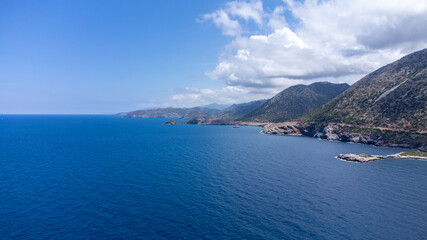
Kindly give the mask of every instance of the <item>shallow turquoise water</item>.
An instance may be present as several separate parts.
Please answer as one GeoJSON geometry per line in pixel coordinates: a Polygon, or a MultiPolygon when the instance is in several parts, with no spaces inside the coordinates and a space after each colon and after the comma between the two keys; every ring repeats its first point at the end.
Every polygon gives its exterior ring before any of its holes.
{"type": "Polygon", "coordinates": [[[389,159],[362,164],[340,161],[334,157],[340,153],[392,154],[403,150],[320,140],[306,137],[261,135],[257,127],[205,126],[189,125],[167,126],[162,124],[166,119],[126,119],[115,116],[74,116],[0,115],[0,239],[220,239],[423,239],[427,234],[427,161],[389,159]]]}

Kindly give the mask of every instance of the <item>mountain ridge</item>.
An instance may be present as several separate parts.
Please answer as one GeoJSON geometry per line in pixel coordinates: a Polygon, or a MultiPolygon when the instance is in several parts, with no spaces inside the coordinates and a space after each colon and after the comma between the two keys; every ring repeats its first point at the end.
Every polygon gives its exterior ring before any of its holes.
{"type": "Polygon", "coordinates": [[[408,130],[427,130],[427,48],[408,55],[392,63],[388,64],[369,74],[354,84],[348,89],[338,96],[319,108],[301,117],[301,120],[307,122],[333,122],[382,127],[407,129],[408,130]]]}
{"type": "Polygon", "coordinates": [[[238,119],[242,121],[267,122],[281,122],[296,118],[320,106],[350,87],[351,86],[346,83],[337,84],[328,82],[316,82],[309,85],[305,85],[301,84],[292,86],[283,90],[272,98],[268,100],[258,108],[246,115],[238,119]]]}

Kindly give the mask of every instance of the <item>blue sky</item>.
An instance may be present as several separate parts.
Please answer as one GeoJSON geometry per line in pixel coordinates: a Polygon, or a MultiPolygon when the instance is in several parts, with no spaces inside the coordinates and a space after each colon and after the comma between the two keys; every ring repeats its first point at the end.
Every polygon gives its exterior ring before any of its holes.
{"type": "Polygon", "coordinates": [[[226,37],[219,35],[214,27],[200,24],[195,21],[203,13],[217,7],[220,2],[197,1],[85,1],[1,1],[0,9],[0,112],[5,113],[106,113],[131,110],[148,100],[165,98],[175,89],[185,86],[204,87],[213,87],[219,83],[212,81],[206,81],[205,71],[215,66],[217,56],[224,44],[228,41],[226,37]]]}
{"type": "Polygon", "coordinates": [[[402,37],[401,30],[408,30],[405,21],[423,21],[426,15],[425,3],[403,8],[397,2],[382,9],[375,5],[370,12],[369,2],[355,1],[311,1],[307,2],[274,0],[266,1],[201,1],[197,0],[115,1],[0,1],[0,113],[65,113],[112,113],[159,106],[196,106],[214,102],[223,103],[241,102],[269,97],[286,87],[294,84],[325,80],[336,82],[353,82],[368,72],[403,55],[426,46],[425,27],[421,26],[412,30],[419,33],[402,37]],[[357,13],[358,5],[365,7],[367,21],[357,24],[345,22],[347,18],[341,14],[348,12],[348,19],[357,13]],[[394,28],[374,18],[380,13],[392,20],[394,28]],[[349,25],[354,32],[353,38],[344,39],[349,25]],[[330,20],[338,23],[337,16],[343,19],[342,24],[331,24],[330,20]],[[336,47],[328,47],[332,39],[336,42],[336,47]],[[376,33],[376,37],[372,40],[369,33],[376,33]]]}

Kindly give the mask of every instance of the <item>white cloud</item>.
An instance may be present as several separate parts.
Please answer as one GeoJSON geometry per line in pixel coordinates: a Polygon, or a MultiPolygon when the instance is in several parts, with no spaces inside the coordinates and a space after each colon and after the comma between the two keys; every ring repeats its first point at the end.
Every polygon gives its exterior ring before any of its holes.
{"type": "Polygon", "coordinates": [[[199,22],[211,21],[221,30],[224,35],[233,36],[238,36],[242,34],[242,26],[239,22],[239,20],[244,20],[247,22],[252,21],[261,27],[263,23],[264,13],[262,3],[260,0],[247,2],[243,1],[236,1],[228,2],[223,9],[220,9],[208,14],[204,14],[201,19],[198,19],[199,22]],[[231,19],[234,17],[236,19],[231,19]]]}
{"type": "Polygon", "coordinates": [[[264,11],[261,1],[235,1],[227,3],[223,8],[203,16],[204,21],[211,21],[226,35],[234,36],[232,42],[226,46],[218,61],[216,68],[206,74],[211,78],[224,83],[226,87],[209,91],[205,89],[193,89],[181,94],[180,101],[190,96],[199,101],[208,99],[212,102],[231,103],[237,100],[254,100],[261,96],[278,92],[285,87],[298,83],[308,83],[321,80],[352,83],[362,76],[411,52],[427,47],[427,1],[411,0],[402,1],[398,0],[336,0],[324,1],[308,0],[304,2],[285,0],[282,5],[276,7],[271,11],[264,11]],[[251,29],[247,27],[248,20],[257,24],[251,29]],[[288,20],[289,14],[285,16],[285,12],[291,13],[292,18],[288,20]]]}
{"type": "Polygon", "coordinates": [[[224,11],[223,10],[219,10],[212,13],[203,15],[203,19],[201,20],[210,20],[214,22],[217,27],[221,29],[223,34],[225,35],[234,36],[240,35],[241,31],[241,27],[238,21],[230,19],[229,15],[224,11]]]}
{"type": "Polygon", "coordinates": [[[285,27],[288,27],[287,21],[283,14],[284,14],[285,10],[286,9],[282,6],[279,6],[274,9],[274,11],[269,15],[268,20],[268,26],[272,29],[281,29],[285,27]]]}
{"type": "Polygon", "coordinates": [[[247,21],[252,20],[259,25],[262,25],[263,11],[262,1],[241,2],[235,1],[234,2],[230,2],[226,4],[226,10],[230,15],[235,16],[242,18],[247,21]]]}

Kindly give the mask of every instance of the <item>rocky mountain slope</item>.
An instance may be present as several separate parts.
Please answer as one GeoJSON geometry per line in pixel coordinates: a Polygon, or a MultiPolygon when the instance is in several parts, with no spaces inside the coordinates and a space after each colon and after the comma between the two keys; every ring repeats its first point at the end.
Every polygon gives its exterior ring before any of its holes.
{"type": "Polygon", "coordinates": [[[327,103],[301,117],[297,121],[266,125],[263,132],[269,134],[296,134],[332,140],[371,144],[379,146],[400,147],[417,148],[423,151],[427,151],[427,49],[425,49],[408,55],[369,74],[357,82],[348,89],[327,103]]]}
{"type": "Polygon", "coordinates": [[[346,83],[342,84],[335,84],[327,82],[319,82],[308,85],[295,85],[284,90],[269,100],[253,111],[237,120],[245,121],[262,122],[281,122],[299,117],[304,114],[322,105],[347,89],[350,86],[346,83]]]}
{"type": "Polygon", "coordinates": [[[302,117],[302,120],[309,122],[332,122],[352,124],[353,125],[382,127],[418,131],[427,131],[427,49],[425,49],[408,55],[369,74],[357,82],[344,92],[326,104],[319,108],[302,117]]]}

